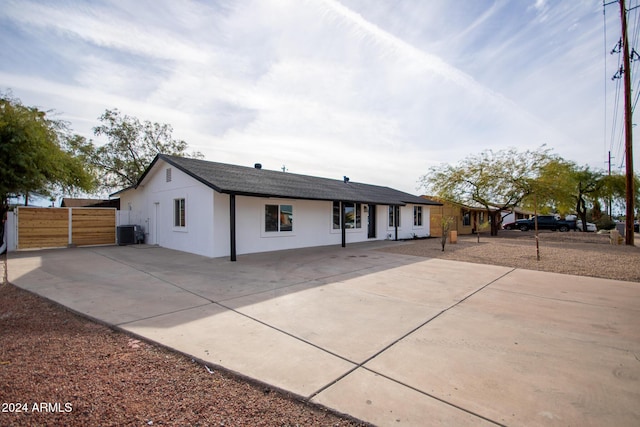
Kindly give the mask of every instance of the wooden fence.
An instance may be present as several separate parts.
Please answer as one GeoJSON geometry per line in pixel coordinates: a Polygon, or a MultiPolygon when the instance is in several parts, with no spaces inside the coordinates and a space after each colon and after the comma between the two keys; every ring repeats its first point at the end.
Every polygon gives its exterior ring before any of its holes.
{"type": "Polygon", "coordinates": [[[50,208],[18,207],[16,212],[17,234],[17,249],[49,248],[60,247],[116,244],[116,209],[110,208],[50,208]]]}

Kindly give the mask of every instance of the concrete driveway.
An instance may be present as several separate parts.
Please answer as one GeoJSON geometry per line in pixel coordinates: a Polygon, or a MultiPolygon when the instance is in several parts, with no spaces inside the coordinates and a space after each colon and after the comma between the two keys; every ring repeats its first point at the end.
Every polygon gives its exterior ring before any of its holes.
{"type": "Polygon", "coordinates": [[[84,248],[13,253],[8,258],[9,281],[87,315],[188,354],[296,394],[336,410],[379,425],[580,425],[640,426],[640,284],[398,255],[374,250],[376,246],[395,243],[389,242],[239,256],[237,264],[149,246],[84,248]]]}

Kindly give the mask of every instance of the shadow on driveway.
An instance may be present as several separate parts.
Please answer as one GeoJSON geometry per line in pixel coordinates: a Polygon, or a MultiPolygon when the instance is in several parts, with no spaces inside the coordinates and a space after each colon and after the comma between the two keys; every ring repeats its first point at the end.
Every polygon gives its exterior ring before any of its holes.
{"type": "Polygon", "coordinates": [[[148,246],[86,248],[12,253],[9,258],[9,281],[84,314],[209,362],[278,387],[354,416],[381,425],[453,424],[457,425],[594,424],[638,425],[640,421],[640,334],[640,287],[636,284],[392,254],[371,249],[397,242],[352,245],[348,248],[326,247],[239,256],[237,263],[148,246]]]}

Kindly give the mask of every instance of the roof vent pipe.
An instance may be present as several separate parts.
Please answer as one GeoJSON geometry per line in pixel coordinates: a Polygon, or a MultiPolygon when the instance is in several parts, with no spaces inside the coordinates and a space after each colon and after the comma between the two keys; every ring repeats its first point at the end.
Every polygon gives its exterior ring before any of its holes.
{"type": "Polygon", "coordinates": [[[255,169],[262,169],[262,164],[260,163],[255,163],[254,166],[255,169]]]}
{"type": "Polygon", "coordinates": [[[343,177],[344,183],[348,183],[350,179],[348,178],[350,177],[344,176],[343,177]]]}

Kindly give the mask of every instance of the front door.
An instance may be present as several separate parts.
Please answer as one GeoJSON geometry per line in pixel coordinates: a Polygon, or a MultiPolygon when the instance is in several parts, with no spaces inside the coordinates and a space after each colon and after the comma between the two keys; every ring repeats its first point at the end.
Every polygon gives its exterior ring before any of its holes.
{"type": "Polygon", "coordinates": [[[368,207],[368,238],[376,238],[376,205],[369,204],[368,207]]]}

